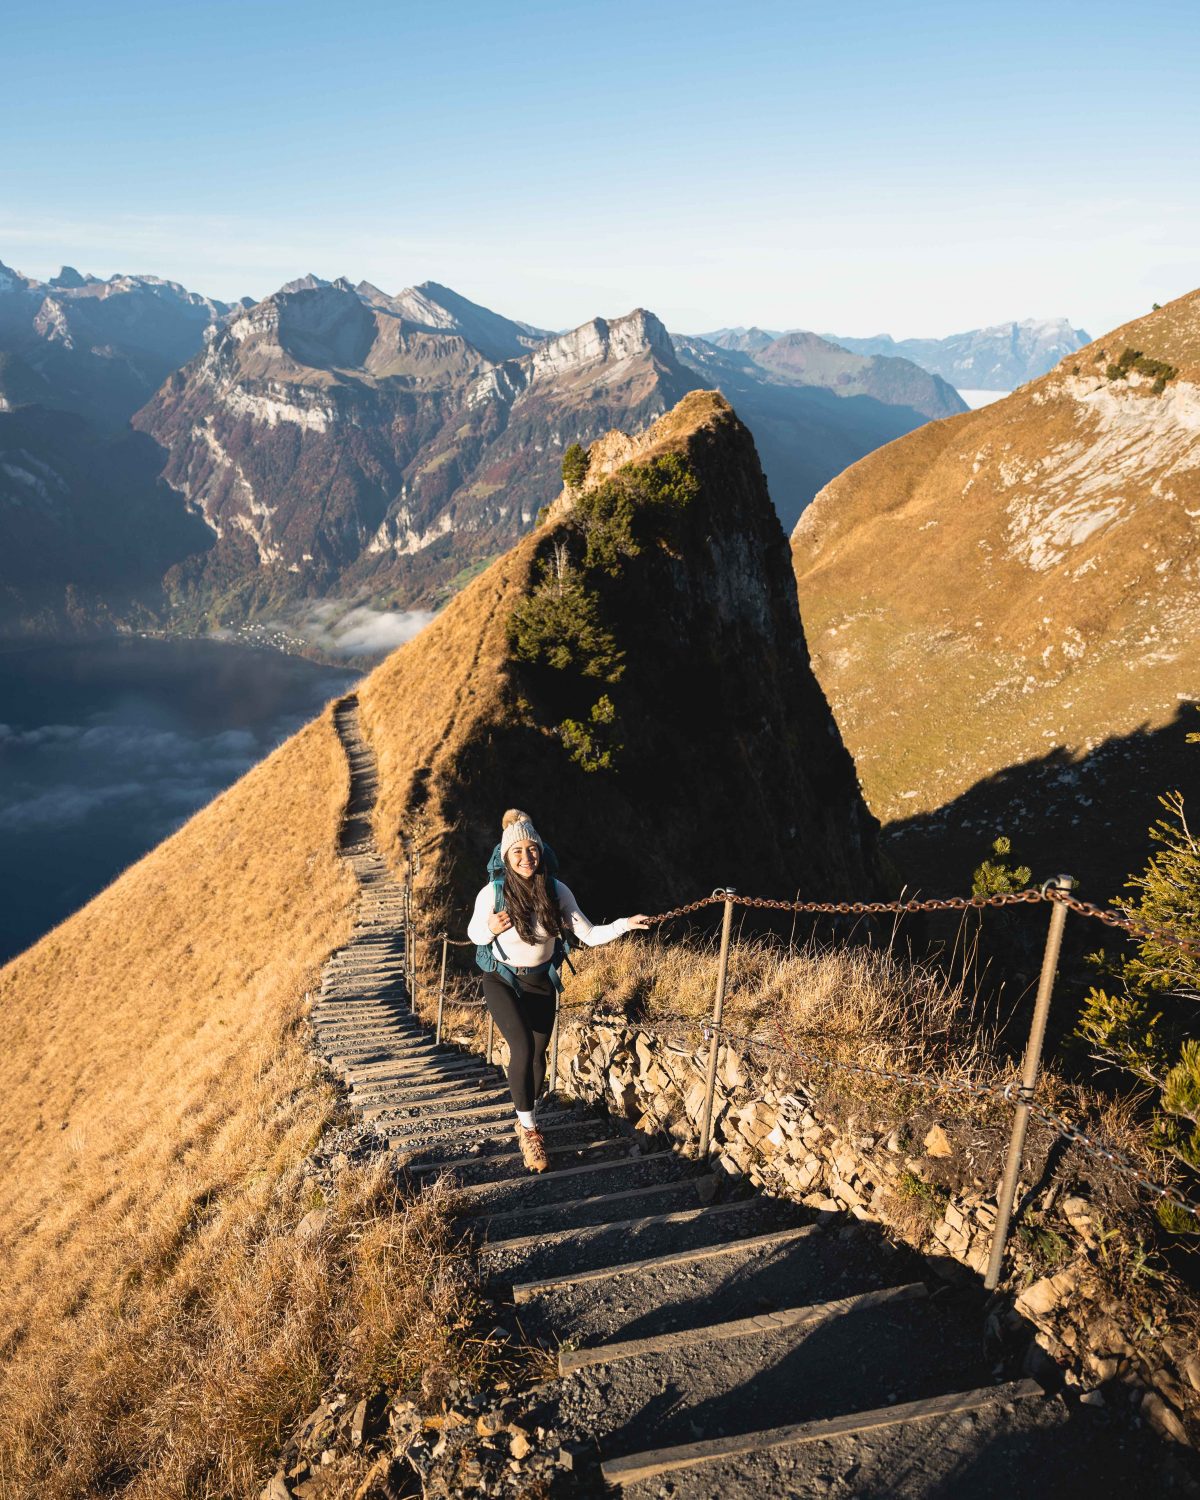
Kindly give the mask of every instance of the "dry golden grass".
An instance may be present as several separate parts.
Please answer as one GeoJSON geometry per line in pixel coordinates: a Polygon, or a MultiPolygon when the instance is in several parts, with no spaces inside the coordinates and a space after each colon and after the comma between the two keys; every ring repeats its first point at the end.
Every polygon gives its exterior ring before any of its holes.
{"type": "Polygon", "coordinates": [[[118,1490],[133,1495],[252,1494],[280,1430],[304,1410],[338,1361],[358,1377],[412,1376],[414,1360],[439,1365],[431,1330],[447,1310],[447,1272],[435,1216],[393,1216],[378,1176],[346,1174],[325,1235],[298,1240],[292,1230],[308,1208],[299,1167],[331,1117],[335,1095],[315,1071],[298,1019],[325,957],[349,933],[356,888],[335,849],[347,788],[347,765],[327,711],[78,912],[0,973],[0,1009],[7,1038],[0,1069],[0,1146],[8,1169],[0,1216],[6,1290],[0,1315],[0,1395],[5,1411],[0,1483],[5,1495],[76,1496],[118,1490]]]}
{"type": "MultiPolygon", "coordinates": [[[[777,1082],[802,1085],[836,1115],[867,1115],[875,1128],[891,1129],[935,1111],[939,1118],[966,1118],[995,1127],[994,1155],[999,1151],[1011,1122],[1012,1106],[997,1090],[1017,1075],[1021,1038],[1003,1039],[980,1021],[979,1006],[968,983],[950,980],[938,966],[886,948],[806,945],[792,951],[776,938],[748,937],[731,943],[723,1021],[730,1033],[765,1045],[741,1048],[753,1070],[771,1073],[777,1082]],[[923,1076],[928,1082],[908,1083],[850,1069],[845,1064],[923,1076]],[[958,1086],[975,1083],[988,1092],[977,1095],[958,1086]]],[[[623,1014],[652,1028],[691,1037],[702,1046],[701,1023],[711,1019],[718,963],[716,941],[670,940],[655,936],[576,952],[577,977],[569,981],[564,1003],[570,1020],[601,1012],[623,1014]]],[[[1113,1097],[1062,1077],[1048,1058],[1041,1073],[1038,1098],[1047,1107],[1083,1123],[1153,1176],[1162,1177],[1167,1162],[1134,1097],[1113,1097]]],[[[1113,1194],[1124,1205],[1133,1200],[1114,1177],[1113,1194]]],[[[1037,1126],[1034,1131],[1048,1147],[1054,1133],[1037,1126]]]]}
{"type": "MultiPolygon", "coordinates": [[[[981,1029],[965,986],[949,981],[936,967],[874,946],[822,947],[810,944],[795,950],[774,938],[747,937],[731,943],[723,1021],[731,1033],[764,1043],[755,1055],[761,1063],[796,1071],[796,1061],[777,1049],[789,1045],[830,1060],[915,1073],[929,1071],[949,1079],[994,1080],[1000,1067],[991,1036],[981,1029]]],[[[567,1002],[584,1012],[613,1009],[652,1026],[693,1023],[691,1034],[712,1015],[718,960],[717,942],[671,941],[657,937],[641,941],[623,941],[577,955],[578,977],[571,982],[567,1002]]],[[[843,1085],[849,1077],[857,1098],[877,1098],[892,1091],[860,1075],[834,1074],[843,1085]]],[[[812,1081],[820,1084],[823,1067],[812,1081]]]]}

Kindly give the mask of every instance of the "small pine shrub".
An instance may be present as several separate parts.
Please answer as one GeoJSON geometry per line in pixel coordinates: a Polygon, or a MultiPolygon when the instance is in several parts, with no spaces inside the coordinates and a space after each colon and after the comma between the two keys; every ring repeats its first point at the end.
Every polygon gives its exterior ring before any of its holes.
{"type": "Polygon", "coordinates": [[[1014,865],[1011,861],[1012,846],[1009,837],[1001,836],[995,839],[992,846],[992,858],[985,859],[973,872],[972,892],[975,897],[985,897],[997,894],[1006,894],[1026,889],[1031,878],[1030,867],[1014,865]]]}
{"type": "Polygon", "coordinates": [[[1177,376],[1178,369],[1166,362],[1149,358],[1139,351],[1127,346],[1115,365],[1110,364],[1106,373],[1109,379],[1126,378],[1131,369],[1153,380],[1152,390],[1156,394],[1161,394],[1168,382],[1177,376]]]}
{"type": "Polygon", "coordinates": [[[586,772],[614,770],[616,758],[624,747],[618,740],[616,713],[611,699],[605,694],[591,707],[587,724],[568,718],[559,727],[560,736],[572,759],[586,772]]]}
{"type": "Polygon", "coordinates": [[[623,559],[637,556],[645,545],[668,538],[674,517],[688,506],[699,490],[698,481],[683,456],[672,453],[656,457],[643,465],[630,464],[576,501],[573,519],[586,538],[585,566],[617,576],[623,559]]]}
{"type": "Polygon", "coordinates": [[[563,482],[569,491],[575,492],[581,489],[585,481],[590,462],[589,453],[577,442],[570,445],[564,453],[561,470],[563,482]]]}
{"type": "Polygon", "coordinates": [[[525,662],[543,664],[559,671],[574,669],[586,677],[597,678],[608,683],[618,682],[624,670],[624,653],[617,648],[614,636],[601,625],[597,600],[586,587],[579,570],[571,564],[564,547],[559,546],[553,558],[540,560],[540,578],[531,593],[516,606],[508,622],[508,636],[516,657],[525,662]]]}
{"type": "MultiPolygon", "coordinates": [[[[1086,997],[1076,1032],[1091,1046],[1094,1056],[1150,1085],[1157,1093],[1156,1131],[1160,1142],[1196,1186],[1200,1169],[1200,1043],[1194,1036],[1200,991],[1200,958],[1152,935],[1139,941],[1133,956],[1112,963],[1103,953],[1094,957],[1116,981],[1112,988],[1093,987],[1086,997]]],[[[1182,793],[1175,791],[1160,799],[1166,814],[1149,831],[1156,848],[1144,870],[1125,883],[1132,896],[1114,903],[1139,926],[1161,930],[1200,946],[1200,837],[1189,827],[1182,793]]],[[[1200,1232],[1200,1222],[1166,1206],[1158,1215],[1171,1230],[1200,1232]]]]}

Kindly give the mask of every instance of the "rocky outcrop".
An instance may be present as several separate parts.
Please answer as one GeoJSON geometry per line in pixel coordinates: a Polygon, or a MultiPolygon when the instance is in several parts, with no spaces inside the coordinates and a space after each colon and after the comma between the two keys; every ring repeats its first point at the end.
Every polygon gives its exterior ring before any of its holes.
{"type": "MultiPolygon", "coordinates": [[[[912,837],[938,843],[944,883],[948,840],[972,840],[975,863],[998,831],[1029,839],[1025,848],[1112,891],[1140,858],[1145,829],[1157,815],[1156,795],[1183,776],[1181,706],[1196,699],[1200,672],[1200,334],[1200,293],[1193,293],[1069,356],[1051,374],[990,407],[925,428],[861,461],[820,493],[793,533],[793,551],[805,625],[817,670],[860,771],[868,800],[881,819],[908,821],[912,837]]],[[[965,849],[955,879],[971,868],[965,849]]]]}
{"type": "MultiPolygon", "coordinates": [[[[586,537],[566,496],[545,525],[467,587],[418,638],[388,659],[360,690],[364,727],[380,762],[381,788],[376,824],[381,845],[398,856],[398,830],[428,829],[423,901],[455,924],[473,896],[504,805],[527,806],[558,850],[564,871],[585,868],[599,918],[607,910],[663,910],[683,893],[707,893],[717,885],[859,894],[879,887],[874,825],[863,807],[853,769],[808,663],[784,534],[770,503],[750,434],[717,392],[693,392],[637,439],[614,434],[594,445],[592,482],[631,459],[642,466],[673,456],[685,461],[698,483],[695,495],[672,519],[667,535],[648,530],[635,551],[619,555],[612,571],[586,565],[586,537]],[[577,580],[580,619],[594,640],[608,637],[620,669],[584,660],[557,667],[515,642],[513,618],[547,583],[548,574],[577,580]],[[595,754],[580,750],[580,726],[596,725],[595,754]],[[600,723],[590,712],[603,698],[611,711],[600,723]]],[[[651,498],[632,507],[635,536],[658,524],[651,498]]],[[[574,631],[569,609],[555,630],[574,631]]]]}

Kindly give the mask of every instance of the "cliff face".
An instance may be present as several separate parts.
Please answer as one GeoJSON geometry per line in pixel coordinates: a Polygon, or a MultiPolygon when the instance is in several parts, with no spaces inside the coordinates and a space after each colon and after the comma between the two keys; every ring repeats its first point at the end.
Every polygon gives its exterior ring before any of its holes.
{"type": "Polygon", "coordinates": [[[360,690],[363,717],[381,767],[380,837],[395,849],[398,829],[423,825],[431,899],[461,926],[506,805],[525,806],[557,848],[567,880],[578,870],[581,901],[598,918],[687,899],[727,883],[755,892],[849,893],[877,887],[873,823],[860,798],[853,768],[809,665],[783,531],[771,505],[750,435],[719,394],[695,391],[639,438],[613,433],[594,445],[585,498],[562,495],[545,525],[466,588],[427,630],[378,669],[360,690]],[[631,503],[633,547],[608,570],[587,561],[592,522],[580,515],[607,474],[622,482],[671,457],[682,460],[695,482],[690,500],[666,513],[648,491],[631,503]],[[533,601],[551,611],[547,640],[571,644],[580,613],[608,643],[609,658],[553,663],[513,627],[533,601]],[[589,770],[572,726],[596,737],[590,753],[609,763],[589,770]],[[575,600],[565,614],[555,607],[559,592],[575,600]]]}
{"type": "Polygon", "coordinates": [[[792,536],[796,574],[815,666],[858,764],[871,808],[884,820],[903,820],[951,806],[950,823],[960,827],[971,788],[1009,768],[1022,766],[977,809],[977,851],[1008,806],[1008,824],[1036,831],[1054,814],[1053,846],[1095,867],[1103,843],[1131,826],[1139,859],[1156,792],[1176,780],[1180,706],[1200,695],[1200,293],[1193,293],[1070,355],[1051,374],[990,407],[923,429],[858,463],[819,494],[792,536]]]}
{"type": "Polygon", "coordinates": [[[641,422],[664,410],[692,383],[675,360],[668,336],[652,315],[640,311],[612,322],[597,319],[570,334],[538,343],[536,331],[500,318],[433,284],[389,298],[375,288],[313,282],[275,295],[231,320],[192,364],[171,379],[135,421],[168,452],[165,476],[206,519],[216,538],[212,556],[176,575],[175,586],[204,603],[229,587],[269,608],[325,593],[369,594],[403,604],[421,596],[469,562],[512,543],[555,489],[562,450],[574,439],[588,440],[617,420],[641,422]]]}

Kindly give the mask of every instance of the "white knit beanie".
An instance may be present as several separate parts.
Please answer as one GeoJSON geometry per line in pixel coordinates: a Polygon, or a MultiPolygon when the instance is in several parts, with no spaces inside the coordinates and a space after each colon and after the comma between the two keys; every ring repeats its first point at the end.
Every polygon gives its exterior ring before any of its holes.
{"type": "Polygon", "coordinates": [[[506,859],[509,849],[518,842],[533,842],[540,848],[544,847],[541,838],[528,815],[523,811],[516,809],[509,809],[502,817],[502,834],[500,844],[502,858],[506,859]]]}

